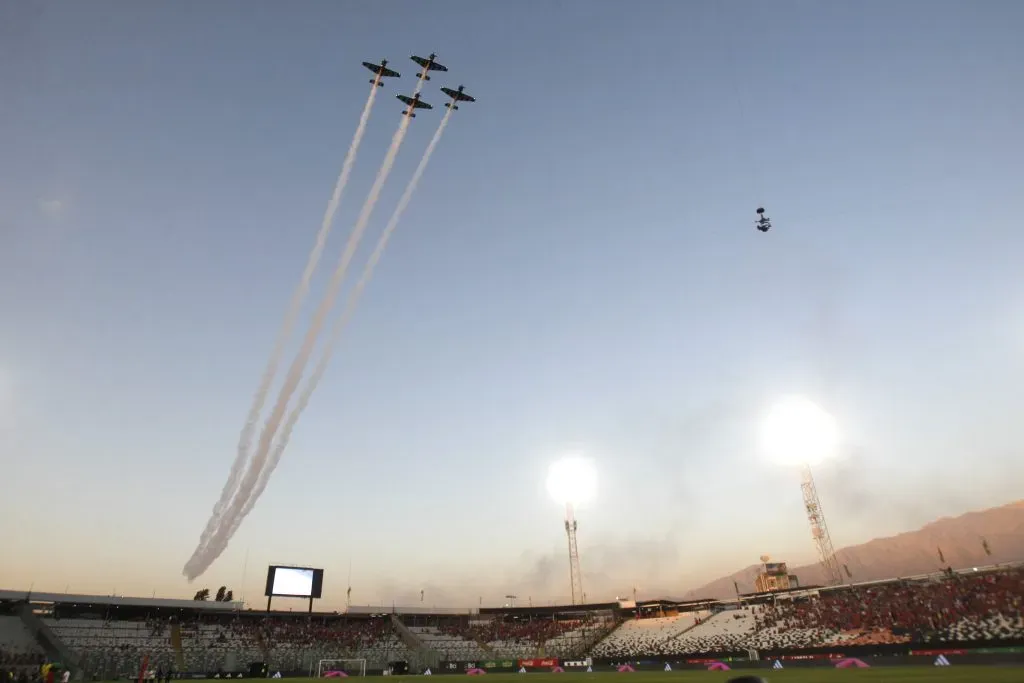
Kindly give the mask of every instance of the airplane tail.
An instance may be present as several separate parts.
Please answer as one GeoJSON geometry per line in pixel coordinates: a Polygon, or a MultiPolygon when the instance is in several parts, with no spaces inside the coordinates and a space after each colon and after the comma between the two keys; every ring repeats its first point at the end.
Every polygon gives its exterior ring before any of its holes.
{"type": "Polygon", "coordinates": [[[368,82],[376,85],[379,87],[383,87],[383,83],[380,80],[376,79],[372,79],[368,82]]]}
{"type": "Polygon", "coordinates": [[[453,104],[454,103],[445,103],[445,106],[454,110],[458,110],[459,108],[458,106],[453,104]]]}
{"type": "Polygon", "coordinates": [[[402,114],[411,118],[415,118],[416,114],[410,111],[404,111],[402,114]]]}
{"type": "Polygon", "coordinates": [[[428,75],[424,72],[424,73],[417,74],[417,78],[420,78],[427,81],[431,80],[430,76],[428,75]]]}

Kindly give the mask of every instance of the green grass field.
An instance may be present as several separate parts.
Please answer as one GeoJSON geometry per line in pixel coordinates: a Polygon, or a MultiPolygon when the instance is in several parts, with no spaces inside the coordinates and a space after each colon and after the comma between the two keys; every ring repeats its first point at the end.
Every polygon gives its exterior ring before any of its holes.
{"type": "MultiPolygon", "coordinates": [[[[621,683],[724,683],[731,678],[751,674],[760,675],[770,683],[827,683],[840,682],[871,683],[914,683],[918,682],[955,683],[1024,683],[1024,667],[956,666],[948,667],[881,667],[862,669],[849,669],[811,668],[783,670],[738,670],[726,672],[686,671],[673,672],[597,673],[575,673],[553,674],[549,673],[509,674],[487,674],[482,677],[487,683],[597,683],[613,683],[621,678],[621,683]]],[[[392,683],[422,683],[422,676],[392,676],[392,683]]],[[[443,675],[441,680],[456,679],[459,675],[443,675]]],[[[288,679],[288,681],[308,681],[312,683],[318,679],[288,679]]]]}

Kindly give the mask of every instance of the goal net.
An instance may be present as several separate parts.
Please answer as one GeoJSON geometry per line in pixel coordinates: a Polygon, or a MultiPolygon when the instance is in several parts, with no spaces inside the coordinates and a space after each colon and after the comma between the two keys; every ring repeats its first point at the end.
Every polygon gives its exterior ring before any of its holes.
{"type": "Polygon", "coordinates": [[[317,670],[317,678],[340,678],[350,676],[366,676],[366,665],[367,661],[364,657],[363,659],[325,659],[319,660],[317,670]]]}

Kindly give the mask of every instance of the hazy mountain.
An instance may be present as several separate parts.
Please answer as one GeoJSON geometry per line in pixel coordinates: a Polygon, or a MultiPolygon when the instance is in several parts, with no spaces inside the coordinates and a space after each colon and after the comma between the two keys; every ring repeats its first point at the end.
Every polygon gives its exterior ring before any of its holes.
{"type": "MultiPolygon", "coordinates": [[[[836,554],[841,564],[845,564],[853,575],[852,581],[867,581],[934,572],[941,568],[939,554],[940,548],[947,565],[957,568],[987,565],[1024,560],[1024,500],[998,507],[939,519],[917,530],[837,550],[836,554]],[[981,542],[987,540],[992,556],[987,556],[981,542]]],[[[734,581],[738,583],[741,592],[752,592],[759,565],[754,565],[712,582],[687,593],[684,599],[707,598],[725,598],[735,596],[734,581]]],[[[790,573],[797,575],[802,585],[822,584],[824,577],[819,564],[790,567],[790,573]]]]}

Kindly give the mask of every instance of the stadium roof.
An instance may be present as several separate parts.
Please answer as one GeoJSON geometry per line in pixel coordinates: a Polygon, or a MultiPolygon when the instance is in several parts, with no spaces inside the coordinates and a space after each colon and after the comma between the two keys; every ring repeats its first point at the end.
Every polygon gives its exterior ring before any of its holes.
{"type": "Polygon", "coordinates": [[[28,591],[0,590],[0,601],[65,604],[170,608],[187,609],[198,609],[224,612],[244,609],[242,602],[196,601],[195,600],[131,597],[117,596],[98,596],[66,593],[62,594],[28,591]]]}

